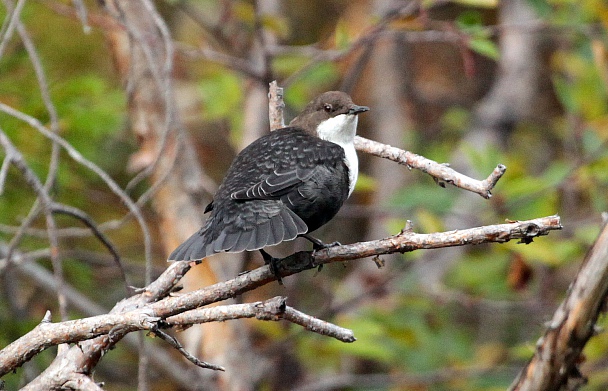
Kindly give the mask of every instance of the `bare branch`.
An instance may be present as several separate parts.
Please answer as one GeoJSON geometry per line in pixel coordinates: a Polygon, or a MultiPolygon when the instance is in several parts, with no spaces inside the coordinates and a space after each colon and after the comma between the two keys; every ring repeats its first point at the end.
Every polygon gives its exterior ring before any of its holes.
{"type": "Polygon", "coordinates": [[[276,80],[270,83],[268,96],[269,100],[269,115],[270,129],[271,131],[285,127],[284,116],[284,110],[285,106],[283,98],[283,88],[279,87],[276,80]]]}
{"type": "Polygon", "coordinates": [[[310,331],[323,335],[332,337],[344,342],[351,343],[357,341],[352,331],[322,320],[316,318],[296,310],[291,307],[286,307],[283,318],[301,326],[310,331]]]}
{"type": "Polygon", "coordinates": [[[273,321],[284,319],[304,327],[308,330],[323,335],[330,336],[344,342],[354,342],[355,339],[352,331],[318,319],[296,310],[291,307],[286,305],[286,298],[278,296],[265,301],[246,304],[241,304],[222,306],[192,310],[167,318],[166,323],[170,326],[179,326],[184,327],[195,324],[244,318],[255,318],[260,320],[273,321]]]}
{"type": "MultiPolygon", "coordinates": [[[[142,293],[124,300],[115,307],[110,314],[64,323],[72,326],[81,321],[87,328],[87,338],[101,332],[111,333],[112,338],[106,338],[102,341],[92,340],[90,345],[81,345],[77,354],[89,357],[97,349],[107,350],[128,333],[132,331],[151,328],[158,319],[168,319],[172,316],[230,298],[276,280],[276,276],[267,265],[238,276],[234,279],[222,282],[175,297],[166,297],[175,284],[196,262],[179,261],[171,264],[167,270],[142,293]]],[[[306,252],[299,252],[284,259],[278,270],[283,278],[324,264],[362,258],[379,254],[455,246],[493,242],[505,242],[517,238],[528,244],[534,237],[548,234],[552,230],[562,229],[558,215],[542,218],[505,224],[429,234],[417,234],[409,230],[405,230],[399,234],[385,239],[323,249],[314,253],[306,252]]],[[[28,338],[22,337],[6,348],[0,351],[0,375],[11,371],[25,362],[24,358],[40,352],[46,345],[36,347],[28,342],[28,338]],[[15,353],[23,351],[26,345],[27,356],[15,353]]],[[[320,330],[330,330],[326,326],[293,312],[288,318],[296,323],[320,330]]],[[[59,335],[55,343],[63,343],[65,336],[59,335]]],[[[344,339],[350,339],[346,333],[344,339]]]]}
{"type": "Polygon", "coordinates": [[[9,12],[7,16],[0,32],[0,58],[1,58],[6,47],[6,46],[12,37],[12,35],[19,20],[22,9],[25,4],[25,0],[19,0],[14,8],[9,12]]]}
{"type": "Polygon", "coordinates": [[[537,391],[550,390],[575,389],[577,385],[583,384],[585,380],[579,369],[579,365],[582,361],[580,355],[587,342],[596,332],[596,323],[600,315],[606,311],[605,305],[608,294],[608,269],[606,265],[608,261],[608,226],[604,226],[602,231],[593,246],[588,253],[570,288],[567,296],[557,309],[547,327],[545,334],[537,342],[535,354],[510,387],[511,391],[533,390],[537,391]]]}
{"type": "Polygon", "coordinates": [[[202,368],[215,370],[220,371],[226,371],[223,367],[208,363],[200,360],[191,354],[181,345],[177,339],[161,330],[158,328],[154,328],[152,331],[154,334],[168,343],[177,350],[187,359],[194,364],[202,368]]]}
{"type": "Polygon", "coordinates": [[[4,368],[14,368],[27,361],[46,348],[66,343],[73,343],[120,331],[127,332],[145,329],[151,329],[153,324],[158,319],[143,311],[134,311],[129,313],[117,314],[109,314],[57,323],[51,323],[45,320],[39,324],[31,331],[7,346],[0,353],[0,377],[7,373],[4,368]]]}
{"type": "Polygon", "coordinates": [[[485,198],[491,198],[491,191],[497,182],[502,176],[506,170],[506,166],[499,164],[489,176],[489,177],[482,181],[475,180],[457,172],[445,164],[440,164],[424,157],[401,149],[356,136],[355,139],[355,148],[360,151],[391,160],[401,164],[405,165],[409,168],[416,168],[430,175],[443,187],[444,182],[455,186],[478,194],[485,198]]]}
{"type": "Polygon", "coordinates": [[[83,211],[77,208],[71,206],[55,203],[52,206],[53,213],[65,214],[73,217],[83,222],[91,231],[94,235],[108,250],[111,254],[116,265],[119,271],[125,286],[125,291],[128,296],[133,293],[128,281],[124,268],[117,250],[111,242],[100,230],[93,220],[83,211]]]}
{"type": "MultiPolygon", "coordinates": [[[[167,351],[158,346],[147,344],[146,349],[149,354],[149,359],[156,371],[164,376],[172,379],[175,383],[185,390],[189,389],[193,389],[192,384],[204,384],[204,380],[200,373],[195,371],[186,371],[185,364],[179,361],[174,360],[173,356],[167,351]]],[[[51,273],[41,266],[30,260],[39,256],[49,256],[38,251],[25,254],[15,253],[15,269],[19,275],[32,281],[44,291],[53,294],[56,290],[56,284],[51,273]],[[23,262],[24,258],[32,258],[23,262]]],[[[94,316],[108,312],[108,310],[100,306],[68,284],[65,284],[64,289],[66,297],[72,308],[87,316],[94,316]]],[[[140,348],[139,335],[130,334],[122,341],[126,347],[135,352],[140,348]]]]}

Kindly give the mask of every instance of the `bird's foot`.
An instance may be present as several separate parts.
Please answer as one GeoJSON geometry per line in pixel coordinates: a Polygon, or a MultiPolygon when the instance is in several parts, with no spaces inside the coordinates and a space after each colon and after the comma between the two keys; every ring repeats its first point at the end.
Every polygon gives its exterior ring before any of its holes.
{"type": "Polygon", "coordinates": [[[301,234],[300,236],[310,241],[313,245],[313,250],[316,251],[323,249],[338,246],[342,245],[340,244],[342,243],[336,241],[327,244],[316,238],[308,234],[301,234]]]}
{"type": "Polygon", "coordinates": [[[265,264],[269,265],[270,270],[273,274],[277,280],[277,282],[281,285],[283,285],[282,279],[279,270],[279,264],[281,260],[281,258],[277,258],[273,257],[264,250],[262,249],[259,250],[264,260],[265,264]]]}

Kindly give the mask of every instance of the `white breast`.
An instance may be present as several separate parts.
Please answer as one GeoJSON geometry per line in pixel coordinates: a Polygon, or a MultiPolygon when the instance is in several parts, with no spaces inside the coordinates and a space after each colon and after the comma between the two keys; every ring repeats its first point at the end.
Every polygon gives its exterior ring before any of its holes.
{"type": "Polygon", "coordinates": [[[351,114],[342,114],[329,119],[323,122],[317,127],[317,131],[319,138],[338,144],[345,150],[345,163],[349,170],[349,191],[348,195],[350,196],[355,186],[358,175],[358,158],[354,146],[354,138],[356,134],[358,119],[357,115],[351,114]]]}

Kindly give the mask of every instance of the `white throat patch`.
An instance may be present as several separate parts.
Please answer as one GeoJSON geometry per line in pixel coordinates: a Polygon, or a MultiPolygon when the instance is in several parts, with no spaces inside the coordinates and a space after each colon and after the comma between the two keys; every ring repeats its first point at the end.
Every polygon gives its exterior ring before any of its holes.
{"type": "Polygon", "coordinates": [[[349,170],[349,192],[349,197],[354,189],[358,174],[358,158],[354,146],[354,138],[356,134],[356,130],[358,121],[358,116],[353,114],[342,114],[331,118],[321,123],[317,128],[318,138],[338,144],[345,150],[345,163],[349,170]]]}

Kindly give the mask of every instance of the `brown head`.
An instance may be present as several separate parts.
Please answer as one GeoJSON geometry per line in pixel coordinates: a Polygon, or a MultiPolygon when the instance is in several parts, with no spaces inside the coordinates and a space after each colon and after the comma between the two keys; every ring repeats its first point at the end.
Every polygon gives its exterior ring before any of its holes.
{"type": "Polygon", "coordinates": [[[368,107],[354,104],[350,96],[344,92],[338,91],[329,91],[323,93],[308,103],[302,112],[290,122],[289,126],[301,127],[305,131],[318,137],[332,141],[334,132],[340,132],[344,128],[350,128],[350,124],[354,122],[354,131],[356,128],[356,116],[362,112],[369,111],[368,107]]]}

